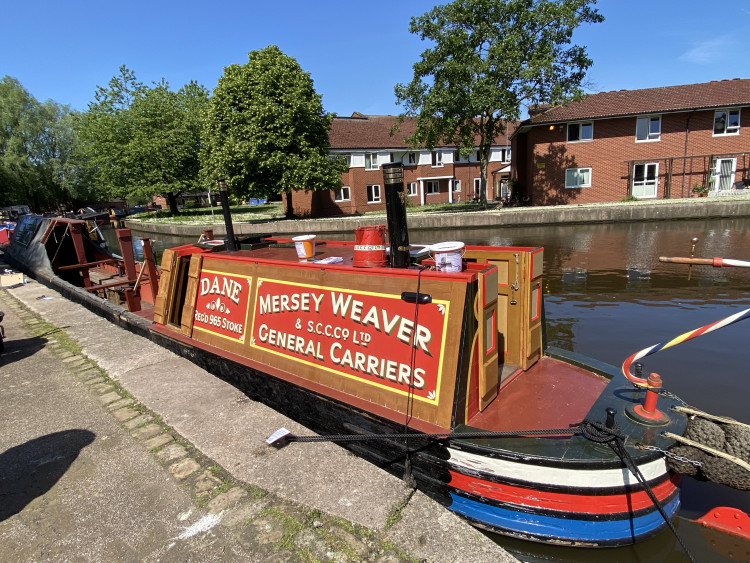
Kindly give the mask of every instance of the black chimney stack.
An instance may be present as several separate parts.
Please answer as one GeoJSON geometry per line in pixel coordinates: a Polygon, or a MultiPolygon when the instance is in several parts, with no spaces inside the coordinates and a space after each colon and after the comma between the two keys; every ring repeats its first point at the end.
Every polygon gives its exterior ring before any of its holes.
{"type": "Polygon", "coordinates": [[[226,230],[226,249],[230,252],[234,252],[237,250],[230,211],[227,193],[227,185],[224,178],[222,177],[218,179],[218,184],[224,219],[226,230]]]}
{"type": "Polygon", "coordinates": [[[408,268],[410,264],[410,247],[407,228],[405,198],[403,187],[403,163],[390,163],[382,165],[383,177],[384,181],[388,231],[389,233],[391,266],[395,268],[408,268]]]}

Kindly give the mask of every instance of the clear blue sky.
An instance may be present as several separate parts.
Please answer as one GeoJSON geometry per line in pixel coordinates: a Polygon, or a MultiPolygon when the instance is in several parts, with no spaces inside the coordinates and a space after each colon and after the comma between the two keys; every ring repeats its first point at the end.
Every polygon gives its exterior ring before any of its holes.
{"type": "MultiPolygon", "coordinates": [[[[247,62],[247,52],[276,44],[310,73],[326,110],[346,117],[354,111],[373,114],[398,114],[392,86],[411,79],[413,65],[426,45],[408,31],[409,17],[423,14],[440,1],[436,0],[382,0],[375,2],[352,0],[220,1],[216,2],[137,0],[126,2],[58,1],[44,0],[32,3],[7,1],[1,11],[3,45],[0,49],[0,74],[15,77],[38,101],[49,99],[85,111],[98,85],[105,85],[123,63],[135,72],[140,81],[150,84],[164,77],[175,90],[193,79],[212,90],[226,65],[247,62]]],[[[573,40],[586,46],[595,63],[589,74],[591,92],[664,86],[750,76],[750,0],[601,0],[597,6],[607,21],[579,28],[573,40]]]]}

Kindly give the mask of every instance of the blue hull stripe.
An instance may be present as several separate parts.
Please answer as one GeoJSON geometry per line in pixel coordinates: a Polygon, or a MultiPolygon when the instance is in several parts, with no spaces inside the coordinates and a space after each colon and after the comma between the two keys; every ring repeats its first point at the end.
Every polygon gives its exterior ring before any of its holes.
{"type": "MultiPolygon", "coordinates": [[[[493,506],[462,497],[451,493],[453,501],[449,508],[453,511],[497,529],[500,532],[511,532],[556,540],[579,542],[629,543],[638,536],[650,534],[665,525],[664,519],[656,509],[651,513],[631,519],[593,521],[589,520],[564,519],[551,516],[526,513],[493,506]]],[[[667,516],[671,518],[679,509],[679,494],[673,500],[664,506],[667,516]]]]}

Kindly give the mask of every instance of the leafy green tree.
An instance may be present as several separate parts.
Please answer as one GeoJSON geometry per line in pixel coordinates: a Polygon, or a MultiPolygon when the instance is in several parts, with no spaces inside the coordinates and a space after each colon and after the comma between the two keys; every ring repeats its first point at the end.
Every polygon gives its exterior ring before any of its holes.
{"type": "Polygon", "coordinates": [[[234,194],[240,197],[256,196],[267,197],[283,193],[287,194],[287,215],[293,215],[292,190],[317,190],[334,189],[341,186],[340,174],[345,170],[345,163],[330,159],[328,133],[333,115],[324,113],[320,95],[315,92],[310,74],[303,71],[295,59],[286,55],[275,45],[261,50],[249,52],[247,64],[227,66],[214,91],[204,121],[201,161],[203,178],[207,185],[223,176],[234,194]]]}
{"type": "Polygon", "coordinates": [[[127,157],[131,174],[127,194],[140,200],[150,199],[155,192],[165,196],[173,214],[178,214],[177,197],[183,192],[199,189],[199,156],[201,125],[201,115],[208,101],[208,91],[193,81],[176,92],[169,90],[168,84],[163,81],[148,90],[133,102],[129,111],[129,121],[132,128],[132,137],[129,144],[127,157]]]}
{"type": "Polygon", "coordinates": [[[119,73],[110,80],[107,87],[97,86],[93,101],[89,105],[88,111],[80,115],[75,127],[78,138],[74,153],[75,164],[83,171],[91,184],[93,192],[98,199],[125,197],[131,182],[130,160],[128,156],[128,147],[133,135],[128,113],[133,100],[143,95],[146,87],[137,80],[133,71],[122,65],[119,69],[119,73]]]}
{"type": "Polygon", "coordinates": [[[182,192],[197,189],[198,183],[201,116],[208,101],[208,90],[192,81],[175,93],[164,79],[150,87],[146,87],[136,79],[134,72],[122,66],[119,74],[111,79],[107,88],[98,87],[94,102],[80,121],[79,134],[82,140],[78,156],[80,165],[87,169],[105,197],[123,197],[145,202],[157,193],[165,196],[173,214],[178,214],[177,198],[182,192]]]}
{"type": "Polygon", "coordinates": [[[583,47],[571,45],[573,32],[580,24],[602,22],[603,18],[593,6],[597,0],[456,0],[449,4],[438,6],[422,16],[411,18],[409,31],[432,43],[413,67],[414,73],[412,82],[395,86],[397,103],[405,106],[404,116],[416,117],[417,129],[408,140],[415,145],[433,148],[439,144],[454,144],[467,156],[478,143],[481,174],[481,203],[486,206],[487,165],[494,139],[505,132],[507,122],[520,119],[523,107],[543,103],[559,104],[582,97],[582,83],[592,62],[583,47]]]}
{"type": "Polygon", "coordinates": [[[41,103],[28,93],[16,79],[6,76],[0,80],[0,204],[27,204],[36,210],[73,206],[82,197],[80,180],[70,158],[75,139],[72,127],[73,114],[68,106],[63,106],[51,100],[41,103]]]}

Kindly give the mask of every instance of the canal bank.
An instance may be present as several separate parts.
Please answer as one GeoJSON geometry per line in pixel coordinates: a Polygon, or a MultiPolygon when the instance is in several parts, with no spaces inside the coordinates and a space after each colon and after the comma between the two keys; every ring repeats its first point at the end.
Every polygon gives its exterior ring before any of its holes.
{"type": "Polygon", "coordinates": [[[0,540],[13,554],[10,560],[68,558],[73,554],[90,553],[90,560],[395,561],[514,561],[504,550],[443,507],[405,486],[403,481],[331,444],[294,444],[279,450],[265,446],[265,438],[281,426],[301,435],[310,431],[247,397],[234,388],[136,333],[144,331],[125,313],[113,325],[109,306],[103,317],[89,310],[97,308],[83,291],[63,283],[45,286],[30,279],[25,285],[1,290],[0,301],[7,312],[8,339],[2,360],[1,401],[4,424],[2,451],[22,452],[27,468],[12,475],[21,485],[52,464],[55,474],[41,490],[24,487],[19,509],[0,521],[0,540]],[[71,427],[79,439],[61,461],[51,454],[70,442],[71,427]],[[119,501],[128,503],[127,517],[113,519],[109,515],[120,514],[119,501]],[[116,498],[110,498],[107,481],[117,486],[116,498]],[[122,460],[107,454],[107,447],[115,447],[122,460]],[[150,506],[158,500],[160,512],[152,514],[150,506]],[[99,480],[89,481],[93,467],[99,480]]]}
{"type": "MultiPolygon", "coordinates": [[[[714,219],[750,216],[750,192],[748,195],[736,196],[607,203],[599,204],[501,208],[472,212],[456,212],[410,213],[407,208],[408,228],[416,230],[502,228],[508,227],[605,223],[714,219]]],[[[357,227],[386,223],[385,213],[361,216],[345,216],[322,219],[273,220],[252,222],[233,222],[233,229],[236,236],[267,234],[277,236],[285,236],[303,233],[329,234],[334,233],[353,233],[357,227]]],[[[224,238],[226,231],[221,217],[217,214],[213,224],[167,223],[153,223],[133,218],[126,221],[126,226],[144,235],[167,235],[186,238],[197,237],[207,229],[213,229],[215,238],[224,238]]]]}

